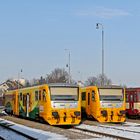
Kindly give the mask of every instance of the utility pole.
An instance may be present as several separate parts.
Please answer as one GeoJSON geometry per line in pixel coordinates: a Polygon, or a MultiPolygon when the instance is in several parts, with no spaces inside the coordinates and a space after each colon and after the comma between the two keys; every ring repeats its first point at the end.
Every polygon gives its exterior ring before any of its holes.
{"type": "Polygon", "coordinates": [[[101,23],[97,23],[96,25],[96,29],[100,29],[99,28],[100,25],[102,29],[102,80],[101,85],[104,86],[104,28],[102,24],[101,23]]]}
{"type": "Polygon", "coordinates": [[[65,49],[65,51],[68,51],[68,64],[66,65],[68,68],[69,80],[69,85],[71,82],[71,70],[70,57],[71,57],[70,50],[69,49],[65,49]]]}

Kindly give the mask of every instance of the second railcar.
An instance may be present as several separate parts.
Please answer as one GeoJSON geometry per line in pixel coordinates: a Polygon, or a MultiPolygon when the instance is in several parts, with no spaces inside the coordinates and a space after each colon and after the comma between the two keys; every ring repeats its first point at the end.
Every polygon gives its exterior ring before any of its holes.
{"type": "Polygon", "coordinates": [[[125,92],[123,88],[119,87],[104,87],[91,86],[83,88],[82,89],[82,112],[85,112],[87,116],[95,119],[100,122],[124,122],[126,118],[125,117],[125,92]]]}

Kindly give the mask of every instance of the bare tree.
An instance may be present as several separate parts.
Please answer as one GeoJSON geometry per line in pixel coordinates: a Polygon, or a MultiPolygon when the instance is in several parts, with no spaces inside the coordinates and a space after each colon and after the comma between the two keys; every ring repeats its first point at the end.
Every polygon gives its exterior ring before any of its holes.
{"type": "Polygon", "coordinates": [[[111,85],[112,83],[111,79],[107,78],[107,77],[105,74],[103,78],[101,73],[100,75],[99,75],[96,77],[93,76],[88,78],[86,82],[85,82],[87,86],[95,85],[100,86],[102,85],[102,79],[104,79],[104,85],[111,85]]]}
{"type": "Polygon", "coordinates": [[[66,71],[63,69],[59,68],[55,68],[49,75],[48,74],[46,79],[47,83],[68,83],[69,77],[69,76],[67,72],[68,71],[66,71]]]}
{"type": "Polygon", "coordinates": [[[105,75],[100,74],[100,75],[97,76],[98,82],[101,87],[102,83],[103,78],[104,80],[104,85],[111,85],[112,83],[111,79],[110,79],[105,75]]]}
{"type": "Polygon", "coordinates": [[[93,77],[89,77],[85,83],[87,86],[98,85],[99,85],[98,80],[96,77],[92,76],[93,77]]]}

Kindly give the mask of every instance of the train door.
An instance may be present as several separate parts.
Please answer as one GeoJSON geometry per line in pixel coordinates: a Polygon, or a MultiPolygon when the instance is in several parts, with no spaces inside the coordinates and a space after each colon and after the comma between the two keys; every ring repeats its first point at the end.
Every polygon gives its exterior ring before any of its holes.
{"type": "Polygon", "coordinates": [[[19,103],[18,92],[16,91],[12,94],[14,94],[14,103],[13,114],[18,115],[19,115],[19,106],[18,101],[19,103]]]}
{"type": "Polygon", "coordinates": [[[125,98],[126,104],[126,109],[128,113],[129,107],[129,94],[127,92],[125,97],[126,99],[125,98]]]}
{"type": "Polygon", "coordinates": [[[93,89],[91,92],[91,113],[93,116],[93,118],[95,114],[97,109],[96,101],[95,96],[95,91],[93,89]]]}
{"type": "Polygon", "coordinates": [[[129,95],[129,108],[133,113],[134,107],[134,95],[132,91],[129,95]]]}
{"type": "Polygon", "coordinates": [[[24,97],[23,101],[23,105],[25,110],[25,116],[28,117],[29,117],[29,108],[30,102],[29,104],[30,98],[30,97],[29,93],[25,94],[24,93],[23,99],[24,97]]]}
{"type": "Polygon", "coordinates": [[[26,116],[29,117],[29,108],[30,102],[29,104],[30,98],[30,96],[28,92],[26,95],[26,116]]]}
{"type": "Polygon", "coordinates": [[[86,92],[85,91],[81,93],[81,100],[82,98],[81,103],[82,101],[81,105],[81,109],[82,113],[85,113],[86,109],[86,92]]]}
{"type": "Polygon", "coordinates": [[[90,101],[91,97],[91,93],[90,90],[87,90],[87,96],[86,100],[87,98],[86,107],[86,111],[89,116],[91,113],[91,108],[90,110],[91,106],[91,99],[90,101]]]}
{"type": "Polygon", "coordinates": [[[137,111],[138,114],[136,115],[139,115],[140,107],[140,91],[137,91],[136,95],[137,97],[136,96],[137,100],[136,98],[136,104],[135,104],[137,111]]]}

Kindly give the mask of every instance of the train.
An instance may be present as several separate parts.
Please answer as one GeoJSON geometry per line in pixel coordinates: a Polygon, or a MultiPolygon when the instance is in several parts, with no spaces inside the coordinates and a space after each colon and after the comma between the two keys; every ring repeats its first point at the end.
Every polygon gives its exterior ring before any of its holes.
{"type": "Polygon", "coordinates": [[[4,109],[4,104],[3,101],[4,103],[3,96],[0,95],[0,114],[4,109]]]}
{"type": "Polygon", "coordinates": [[[140,117],[140,88],[139,87],[137,88],[126,88],[126,114],[128,117],[135,118],[140,117]]]}
{"type": "Polygon", "coordinates": [[[4,96],[4,100],[5,112],[9,114],[15,115],[23,118],[27,118],[35,120],[42,120],[50,124],[51,125],[76,125],[80,123],[81,121],[81,92],[79,86],[75,85],[67,84],[43,84],[45,85],[41,85],[29,87],[13,90],[6,92],[4,96]]]}
{"type": "Polygon", "coordinates": [[[82,115],[85,114],[88,118],[92,118],[98,121],[99,122],[109,122],[118,123],[125,122],[126,118],[125,111],[126,107],[125,100],[125,89],[120,87],[106,86],[102,87],[96,86],[89,86],[87,87],[83,87],[81,90],[82,101],[81,105],[82,115]]]}

